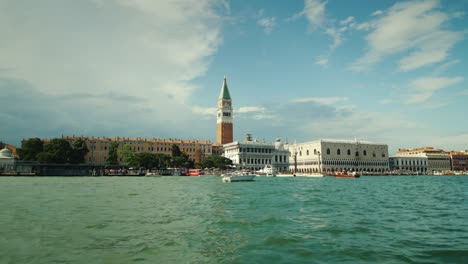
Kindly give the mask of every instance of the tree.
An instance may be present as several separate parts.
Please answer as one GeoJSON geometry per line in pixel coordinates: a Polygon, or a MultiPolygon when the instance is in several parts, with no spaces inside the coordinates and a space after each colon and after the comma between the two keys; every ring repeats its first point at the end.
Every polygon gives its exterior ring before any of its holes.
{"type": "Polygon", "coordinates": [[[44,145],[44,152],[47,152],[51,155],[47,157],[48,163],[65,164],[70,162],[71,152],[72,154],[73,150],[70,144],[67,140],[63,139],[56,139],[58,138],[54,139],[44,145]]]}
{"type": "Polygon", "coordinates": [[[225,157],[216,155],[212,155],[207,157],[200,162],[200,165],[204,168],[212,168],[225,169],[229,166],[232,166],[232,160],[229,159],[225,157]]]}
{"type": "Polygon", "coordinates": [[[41,152],[36,155],[36,157],[37,161],[41,163],[55,163],[55,160],[52,154],[48,152],[41,152]]]}
{"type": "Polygon", "coordinates": [[[132,164],[136,163],[135,162],[134,159],[135,153],[131,148],[129,145],[124,145],[122,151],[121,150],[121,155],[123,159],[123,164],[130,166],[136,166],[132,164]]]}
{"type": "Polygon", "coordinates": [[[72,143],[73,148],[69,161],[72,164],[77,164],[84,163],[85,161],[85,156],[89,151],[86,144],[84,140],[80,139],[79,139],[72,143]]]}
{"type": "Polygon", "coordinates": [[[41,139],[37,138],[29,138],[31,139],[23,140],[21,143],[21,148],[16,150],[19,156],[22,160],[35,161],[37,160],[37,155],[42,152],[44,151],[44,143],[41,139]]]}
{"type": "Polygon", "coordinates": [[[178,145],[174,144],[173,143],[171,151],[172,157],[177,157],[182,155],[182,153],[178,145]]]}
{"type": "MultiPolygon", "coordinates": [[[[118,165],[118,152],[117,152],[119,144],[118,142],[112,142],[109,148],[108,156],[106,157],[106,161],[107,165],[118,165]]],[[[126,144],[125,146],[127,146],[126,144]]]]}

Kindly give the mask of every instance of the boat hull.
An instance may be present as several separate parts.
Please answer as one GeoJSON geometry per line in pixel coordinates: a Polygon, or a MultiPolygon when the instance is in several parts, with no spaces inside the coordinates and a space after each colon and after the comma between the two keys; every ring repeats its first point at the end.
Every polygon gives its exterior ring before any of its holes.
{"type": "Polygon", "coordinates": [[[227,176],[223,176],[222,180],[224,181],[222,182],[236,182],[249,181],[253,181],[256,176],[254,175],[225,175],[227,176]]]}

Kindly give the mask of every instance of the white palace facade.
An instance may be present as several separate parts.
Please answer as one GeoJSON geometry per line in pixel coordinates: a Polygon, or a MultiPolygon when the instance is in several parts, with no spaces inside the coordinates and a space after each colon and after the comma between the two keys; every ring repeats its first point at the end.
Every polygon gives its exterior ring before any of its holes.
{"type": "Polygon", "coordinates": [[[357,140],[353,141],[347,140],[327,140],[323,139],[314,141],[291,145],[289,145],[290,157],[290,172],[312,173],[321,172],[350,171],[369,172],[384,172],[389,170],[388,145],[384,144],[376,144],[357,140]]]}
{"type": "Polygon", "coordinates": [[[224,156],[232,160],[234,165],[238,168],[256,170],[262,169],[267,165],[271,165],[278,171],[287,171],[289,167],[289,151],[285,148],[280,139],[276,139],[275,143],[261,142],[252,139],[252,135],[248,134],[246,140],[241,142],[237,141],[223,145],[224,156]]]}

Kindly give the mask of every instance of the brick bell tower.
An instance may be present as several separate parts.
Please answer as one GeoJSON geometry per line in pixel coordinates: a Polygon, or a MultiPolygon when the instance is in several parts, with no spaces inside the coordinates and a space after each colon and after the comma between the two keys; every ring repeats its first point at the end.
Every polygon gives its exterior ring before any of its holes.
{"type": "Polygon", "coordinates": [[[217,118],[217,135],[216,144],[220,145],[229,143],[233,142],[233,131],[232,102],[228,88],[226,78],[224,75],[224,80],[222,85],[220,94],[218,99],[217,118]]]}

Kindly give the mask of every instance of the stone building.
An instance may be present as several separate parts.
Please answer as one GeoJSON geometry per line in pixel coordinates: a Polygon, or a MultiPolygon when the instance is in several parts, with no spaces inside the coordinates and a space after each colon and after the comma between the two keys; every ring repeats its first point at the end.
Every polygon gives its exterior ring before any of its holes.
{"type": "Polygon", "coordinates": [[[280,139],[276,139],[275,143],[261,142],[252,139],[252,135],[248,134],[245,141],[237,141],[223,145],[224,156],[232,160],[234,165],[238,168],[256,170],[263,169],[266,165],[270,165],[277,171],[286,171],[289,167],[289,152],[284,146],[280,139]]]}
{"type": "Polygon", "coordinates": [[[449,154],[451,162],[451,170],[456,171],[468,171],[468,151],[451,151],[449,154]]]}
{"type": "Polygon", "coordinates": [[[428,159],[426,156],[422,155],[420,156],[414,156],[408,157],[404,156],[390,157],[389,162],[391,172],[392,171],[399,171],[403,173],[414,173],[423,174],[427,173],[428,163],[428,159]]]}
{"type": "Polygon", "coordinates": [[[364,141],[336,140],[328,140],[323,139],[319,140],[296,144],[289,146],[290,156],[290,172],[310,173],[323,172],[348,171],[361,171],[379,173],[384,172],[389,170],[388,150],[388,145],[384,144],[376,144],[364,141]]]}
{"type": "Polygon", "coordinates": [[[173,144],[177,145],[180,149],[182,151],[188,154],[190,158],[197,162],[198,162],[205,157],[212,155],[212,142],[207,140],[168,139],[154,138],[138,138],[118,137],[114,138],[102,137],[84,137],[66,136],[62,138],[72,142],[80,139],[84,140],[89,150],[89,151],[85,157],[85,163],[92,165],[105,165],[111,144],[115,142],[119,143],[118,152],[118,161],[122,163],[123,159],[120,154],[123,149],[124,145],[128,145],[133,151],[138,152],[160,153],[164,154],[171,155],[172,147],[173,144]]]}
{"type": "Polygon", "coordinates": [[[396,155],[398,157],[427,157],[427,172],[430,173],[438,171],[447,171],[451,170],[451,162],[450,157],[447,152],[441,149],[435,149],[432,147],[421,147],[423,148],[405,149],[399,149],[396,155]]]}

